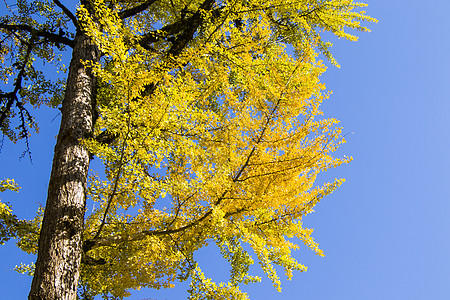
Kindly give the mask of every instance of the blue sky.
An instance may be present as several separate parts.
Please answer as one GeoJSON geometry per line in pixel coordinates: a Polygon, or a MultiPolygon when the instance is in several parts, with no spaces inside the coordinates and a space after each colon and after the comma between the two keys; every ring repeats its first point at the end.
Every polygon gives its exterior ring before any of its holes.
{"type": "MultiPolygon", "coordinates": [[[[334,94],[322,107],[326,115],[340,119],[345,132],[351,133],[339,153],[353,156],[353,162],[325,174],[323,180],[344,177],[348,180],[340,189],[322,200],[315,212],[304,219],[307,226],[315,228],[314,236],[327,256],[320,258],[304,247],[294,255],[308,267],[308,272],[295,274],[292,281],[283,280],[283,293],[277,293],[268,280],[244,288],[252,299],[332,299],[336,300],[371,299],[450,299],[450,153],[450,32],[450,0],[423,1],[413,0],[368,0],[368,13],[381,21],[377,24],[369,24],[373,32],[360,34],[360,40],[355,43],[337,39],[332,51],[342,67],[338,69],[330,65],[322,79],[334,94]]],[[[12,203],[21,217],[32,218],[38,202],[44,204],[54,144],[59,122],[56,111],[47,111],[37,116],[42,132],[31,138],[33,165],[26,159],[18,160],[24,144],[13,145],[5,141],[0,157],[1,162],[0,177],[16,178],[22,188],[20,193],[3,193],[1,199],[12,203]]],[[[0,287],[3,299],[25,299],[32,279],[11,271],[17,263],[35,261],[16,249],[12,241],[0,247],[0,287]]],[[[226,280],[226,271],[216,248],[200,251],[197,256],[205,265],[206,274],[220,280],[226,280]]],[[[129,299],[186,299],[185,284],[171,290],[157,291],[147,290],[136,293],[129,299]]],[[[256,264],[254,272],[261,272],[256,264]]]]}

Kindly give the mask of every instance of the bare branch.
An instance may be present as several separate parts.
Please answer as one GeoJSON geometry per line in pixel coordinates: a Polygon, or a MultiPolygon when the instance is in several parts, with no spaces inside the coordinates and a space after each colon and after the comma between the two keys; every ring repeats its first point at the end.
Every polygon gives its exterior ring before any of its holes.
{"type": "Polygon", "coordinates": [[[64,13],[71,19],[74,25],[77,29],[78,31],[80,28],[78,22],[76,18],[69,9],[58,0],[53,0],[53,1],[57,6],[61,8],[64,13]]]}
{"type": "Polygon", "coordinates": [[[10,92],[8,92],[10,93],[0,94],[0,99],[5,98],[7,98],[8,99],[6,105],[5,105],[0,113],[0,127],[4,126],[3,125],[3,123],[11,109],[12,105],[13,105],[17,98],[15,94],[16,93],[10,92]]]}
{"type": "Polygon", "coordinates": [[[45,30],[39,30],[28,25],[24,24],[8,24],[0,23],[0,29],[4,29],[10,31],[10,32],[23,31],[29,32],[32,36],[40,37],[44,37],[45,38],[50,42],[57,44],[63,44],[68,46],[72,48],[74,47],[74,41],[66,37],[65,37],[61,34],[57,34],[49,32],[45,30]]]}
{"type": "Polygon", "coordinates": [[[28,120],[32,119],[28,112],[18,100],[17,94],[22,87],[22,82],[24,75],[25,77],[25,72],[26,66],[30,58],[31,54],[34,44],[34,38],[27,44],[27,48],[23,62],[19,69],[19,72],[14,82],[14,90],[11,92],[3,94],[0,94],[0,98],[7,98],[8,100],[6,104],[2,110],[0,114],[0,127],[2,127],[5,120],[10,111],[13,104],[16,103],[20,111],[22,120],[21,129],[21,135],[27,139],[27,131],[25,125],[25,121],[23,113],[25,110],[28,120]]]}
{"type": "Polygon", "coordinates": [[[148,0],[150,1],[146,1],[139,5],[130,9],[126,10],[123,11],[118,14],[120,18],[124,19],[130,17],[131,17],[145,10],[158,0],[148,0]]]}
{"type": "MultiPolygon", "coordinates": [[[[141,37],[139,43],[144,49],[149,49],[149,43],[153,43],[162,39],[172,42],[172,45],[167,52],[167,56],[178,56],[192,39],[195,33],[203,21],[202,11],[212,11],[215,0],[205,0],[200,6],[198,10],[189,17],[165,26],[158,30],[158,32],[151,32],[141,37]]],[[[214,15],[219,15],[221,10],[218,10],[214,15]]]]}

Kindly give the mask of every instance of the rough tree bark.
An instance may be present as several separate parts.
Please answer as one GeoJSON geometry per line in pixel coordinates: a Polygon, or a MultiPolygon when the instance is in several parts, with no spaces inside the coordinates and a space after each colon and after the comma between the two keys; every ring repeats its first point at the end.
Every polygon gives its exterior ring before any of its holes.
{"type": "Polygon", "coordinates": [[[81,139],[91,136],[93,132],[95,96],[95,78],[89,69],[85,68],[81,61],[91,60],[98,61],[99,55],[97,48],[85,34],[79,31],[76,36],[67,82],[64,100],[62,106],[62,118],[54,154],[53,162],[44,217],[39,240],[39,249],[35,272],[28,299],[33,300],[41,299],[50,300],[73,300],[77,298],[77,287],[82,254],[82,234],[84,218],[86,194],[86,184],[89,162],[89,153],[80,143],[81,139]]]}

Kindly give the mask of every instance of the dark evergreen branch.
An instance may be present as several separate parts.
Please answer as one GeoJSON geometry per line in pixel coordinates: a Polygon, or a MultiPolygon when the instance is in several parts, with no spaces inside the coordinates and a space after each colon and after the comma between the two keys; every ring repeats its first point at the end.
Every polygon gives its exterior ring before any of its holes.
{"type": "Polygon", "coordinates": [[[68,17],[71,19],[74,25],[77,29],[78,31],[80,28],[78,22],[76,18],[69,9],[58,0],[53,0],[53,1],[58,7],[62,9],[62,10],[66,15],[68,17]]]}
{"type": "Polygon", "coordinates": [[[72,48],[74,47],[74,41],[68,38],[63,36],[63,31],[61,34],[57,34],[44,30],[39,30],[28,25],[24,24],[10,24],[0,23],[0,29],[4,29],[10,31],[10,32],[23,31],[27,32],[36,37],[44,37],[50,42],[57,44],[63,44],[68,46],[72,48]]]}
{"type": "Polygon", "coordinates": [[[120,18],[124,19],[130,17],[131,17],[145,10],[158,0],[148,0],[150,1],[146,1],[141,4],[127,10],[122,11],[118,14],[120,18]]]}

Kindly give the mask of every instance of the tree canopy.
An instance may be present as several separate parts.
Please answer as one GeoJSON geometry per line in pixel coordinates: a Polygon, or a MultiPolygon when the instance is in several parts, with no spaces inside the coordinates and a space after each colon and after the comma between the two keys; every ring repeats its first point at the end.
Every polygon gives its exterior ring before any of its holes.
{"type": "MultiPolygon", "coordinates": [[[[190,299],[248,299],[238,286],[261,280],[248,272],[255,258],[276,289],[281,290],[280,280],[274,265],[281,266],[289,280],[295,272],[307,269],[291,255],[301,241],[319,255],[324,255],[311,235],[313,230],[302,226],[302,217],[312,211],[315,204],[345,181],[340,179],[318,186],[314,183],[318,174],[350,161],[350,157],[334,157],[333,152],[345,141],[335,119],[323,117],[319,106],[329,95],[319,78],[326,68],[317,55],[323,55],[333,64],[337,65],[329,50],[331,44],[323,39],[324,31],[351,40],[357,40],[347,29],[369,31],[360,21],[377,21],[360,9],[366,5],[348,0],[261,0],[82,1],[77,7],[66,7],[59,0],[22,1],[8,6],[0,20],[2,77],[6,89],[0,93],[0,124],[3,134],[11,140],[27,139],[31,129],[36,128],[31,109],[44,105],[62,108],[63,119],[72,115],[93,128],[85,131],[73,125],[71,130],[83,132],[74,141],[93,159],[102,161],[105,169],[93,171],[81,179],[86,197],[82,196],[83,214],[87,200],[92,206],[82,218],[82,226],[65,226],[67,218],[56,224],[71,236],[80,234],[80,257],[78,295],[79,299],[91,299],[96,295],[115,298],[127,297],[132,289],[173,287],[179,280],[191,280],[190,299]],[[217,283],[206,277],[194,258],[194,251],[214,242],[231,267],[229,283],[217,283]],[[62,52],[72,53],[68,83],[47,75],[38,65],[45,62],[64,72],[62,52]],[[86,87],[69,81],[77,64],[87,72],[79,78],[92,78],[90,95],[83,94],[86,87]],[[72,89],[90,101],[81,108],[67,108],[72,89]],[[82,38],[92,44],[90,56],[78,56],[82,38]],[[90,112],[92,120],[82,112],[82,108],[90,112]]],[[[20,220],[9,205],[0,202],[1,242],[14,236],[22,250],[32,253],[40,252],[45,234],[40,224],[44,213],[40,211],[33,221],[20,220]]],[[[3,180],[0,189],[18,189],[13,180],[3,180]]],[[[32,265],[21,270],[33,272],[32,265]]],[[[58,140],[65,139],[61,131],[58,140]]]]}

